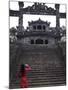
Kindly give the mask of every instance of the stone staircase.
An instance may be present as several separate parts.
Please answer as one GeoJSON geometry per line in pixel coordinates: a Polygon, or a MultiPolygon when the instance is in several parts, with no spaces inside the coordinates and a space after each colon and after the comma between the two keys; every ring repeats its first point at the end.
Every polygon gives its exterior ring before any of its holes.
{"type": "MultiPolygon", "coordinates": [[[[21,54],[19,62],[18,60],[19,64],[23,64],[22,63],[26,64],[26,63],[30,65],[32,69],[27,75],[29,84],[29,87],[39,87],[52,86],[61,85],[65,85],[66,83],[66,73],[64,63],[61,57],[58,57],[61,55],[58,55],[58,51],[59,51],[57,47],[53,48],[48,48],[44,46],[38,46],[40,47],[36,46],[30,46],[26,45],[28,46],[22,46],[21,50],[21,54]]],[[[20,78],[16,79],[18,78],[15,78],[11,86],[11,88],[20,88],[19,84],[20,82],[20,78]]]]}
{"type": "Polygon", "coordinates": [[[36,86],[34,87],[38,86],[37,87],[45,86],[49,86],[60,85],[64,85],[65,83],[65,72],[60,68],[64,68],[63,67],[59,68],[61,67],[57,67],[60,69],[58,69],[54,68],[56,69],[50,68],[46,69],[48,70],[42,71],[36,71],[36,70],[31,72],[28,76],[29,80],[29,83],[30,87],[36,86]]]}

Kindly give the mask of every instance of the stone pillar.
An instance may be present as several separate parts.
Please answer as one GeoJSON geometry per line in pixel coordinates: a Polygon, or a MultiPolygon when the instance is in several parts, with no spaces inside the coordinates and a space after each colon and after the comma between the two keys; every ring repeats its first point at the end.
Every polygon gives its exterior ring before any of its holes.
{"type": "Polygon", "coordinates": [[[19,2],[18,5],[19,3],[19,30],[22,31],[23,27],[23,9],[22,11],[24,4],[23,2],[19,2]]]}
{"type": "Polygon", "coordinates": [[[35,45],[35,41],[34,39],[34,43],[35,45]]]}
{"type": "Polygon", "coordinates": [[[45,44],[45,39],[43,39],[43,44],[45,44]]]}
{"type": "Polygon", "coordinates": [[[60,31],[59,33],[60,27],[60,23],[59,19],[60,21],[59,9],[59,4],[55,4],[56,12],[56,30],[58,35],[60,35],[60,31]]]}

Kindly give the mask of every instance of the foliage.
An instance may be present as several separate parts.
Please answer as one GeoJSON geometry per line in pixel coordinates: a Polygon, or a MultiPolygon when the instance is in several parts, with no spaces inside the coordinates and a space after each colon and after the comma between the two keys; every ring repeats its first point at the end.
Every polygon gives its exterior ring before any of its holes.
{"type": "Polygon", "coordinates": [[[10,29],[9,33],[10,33],[9,37],[10,39],[10,43],[12,43],[16,42],[17,38],[17,29],[13,27],[11,28],[10,29]]]}

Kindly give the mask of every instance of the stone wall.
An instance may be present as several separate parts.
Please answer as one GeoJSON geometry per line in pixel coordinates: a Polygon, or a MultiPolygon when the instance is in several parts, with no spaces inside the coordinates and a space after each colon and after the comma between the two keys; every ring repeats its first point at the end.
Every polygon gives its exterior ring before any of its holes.
{"type": "MultiPolygon", "coordinates": [[[[43,40],[43,44],[40,45],[42,45],[44,45],[50,47],[55,46],[55,39],[51,37],[46,36],[44,37],[40,36],[32,37],[34,36],[30,37],[26,37],[21,39],[20,42],[20,43],[24,44],[28,44],[31,45],[31,40],[34,40],[34,44],[37,45],[39,45],[39,44],[36,44],[36,40],[38,39],[43,40]],[[48,44],[45,44],[45,40],[48,40],[48,44]]],[[[33,44],[32,43],[32,45],[33,45],[33,44]]]]}

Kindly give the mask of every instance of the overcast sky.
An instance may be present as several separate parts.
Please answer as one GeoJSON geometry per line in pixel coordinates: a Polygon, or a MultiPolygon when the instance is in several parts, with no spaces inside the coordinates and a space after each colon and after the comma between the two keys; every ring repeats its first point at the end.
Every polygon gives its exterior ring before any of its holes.
{"type": "MultiPolygon", "coordinates": [[[[47,21],[51,23],[50,25],[51,27],[55,27],[56,25],[56,17],[54,16],[40,15],[25,15],[24,13],[23,18],[23,25],[25,29],[28,25],[28,21],[32,21],[33,20],[34,21],[39,19],[40,18],[42,20],[47,21]]],[[[13,27],[19,26],[18,25],[18,17],[10,17],[10,28],[13,27]]],[[[18,2],[10,2],[10,9],[15,10],[19,10],[18,2]]],[[[66,6],[64,5],[60,5],[60,10],[58,11],[62,12],[66,12],[66,6]]],[[[60,19],[60,25],[61,27],[66,25],[66,20],[64,19],[60,19]]],[[[29,3],[25,2],[24,3],[24,7],[31,6],[34,4],[29,2],[27,2],[29,3]]],[[[54,6],[56,5],[53,4],[45,4],[49,7],[56,8],[54,6]]]]}

